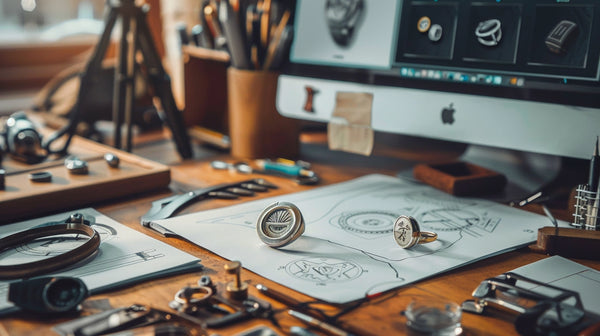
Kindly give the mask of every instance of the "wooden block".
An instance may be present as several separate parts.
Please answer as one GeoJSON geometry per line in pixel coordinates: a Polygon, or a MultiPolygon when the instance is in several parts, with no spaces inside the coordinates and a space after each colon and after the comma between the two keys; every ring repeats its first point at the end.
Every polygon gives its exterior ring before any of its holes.
{"type": "Polygon", "coordinates": [[[38,217],[42,215],[54,212],[66,211],[87,206],[94,206],[95,202],[107,201],[134,194],[167,187],[170,182],[170,170],[167,166],[85,139],[75,136],[69,148],[70,153],[88,162],[89,174],[85,175],[74,175],[69,173],[64,165],[64,158],[48,160],[37,165],[28,165],[12,161],[8,157],[3,163],[7,172],[5,189],[0,191],[0,211],[3,215],[0,219],[0,224],[12,223],[18,220],[38,217]],[[29,173],[44,171],[52,173],[52,182],[32,182],[29,178],[29,173]],[[104,154],[109,152],[118,156],[120,160],[119,168],[110,168],[104,159],[104,154]]]}
{"type": "Polygon", "coordinates": [[[229,56],[227,52],[211,50],[192,46],[184,46],[182,49],[184,61],[184,85],[185,107],[183,115],[186,126],[199,126],[223,133],[228,134],[227,93],[227,77],[226,73],[229,62],[229,56]]]}
{"type": "Polygon", "coordinates": [[[537,243],[529,247],[531,251],[552,255],[559,255],[564,257],[600,260],[600,231],[587,230],[574,228],[565,228],[543,227],[538,230],[538,236],[537,243]]]}
{"type": "Polygon", "coordinates": [[[505,186],[507,181],[505,176],[489,169],[466,162],[457,161],[449,163],[431,165],[427,164],[420,164],[414,167],[413,174],[415,178],[434,187],[451,194],[459,196],[464,196],[488,194],[501,191],[505,186]]]}

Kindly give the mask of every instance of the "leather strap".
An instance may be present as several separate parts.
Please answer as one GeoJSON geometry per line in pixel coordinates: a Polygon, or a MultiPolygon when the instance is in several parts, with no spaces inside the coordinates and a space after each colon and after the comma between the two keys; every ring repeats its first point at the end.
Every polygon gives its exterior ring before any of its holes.
{"type": "Polygon", "coordinates": [[[20,264],[0,266],[0,279],[8,279],[27,278],[51,272],[64,267],[72,265],[84,259],[94,253],[98,248],[100,244],[100,237],[97,231],[83,221],[75,223],[71,222],[73,216],[62,222],[51,223],[16,233],[0,239],[0,253],[17,246],[28,243],[36,239],[46,237],[67,234],[82,234],[91,238],[83,244],[73,249],[59,255],[41,260],[20,264]]]}

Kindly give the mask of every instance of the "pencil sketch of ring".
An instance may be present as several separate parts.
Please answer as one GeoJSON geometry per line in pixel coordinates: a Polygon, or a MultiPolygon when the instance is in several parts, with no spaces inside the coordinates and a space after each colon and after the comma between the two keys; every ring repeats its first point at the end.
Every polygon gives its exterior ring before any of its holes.
{"type": "Polygon", "coordinates": [[[263,210],[259,216],[257,223],[257,233],[262,242],[273,248],[277,248],[285,246],[293,242],[304,233],[305,225],[303,217],[299,209],[294,204],[287,202],[276,202],[263,210]]]}
{"type": "Polygon", "coordinates": [[[403,215],[398,217],[395,222],[393,228],[393,233],[397,244],[403,248],[406,249],[410,248],[418,244],[430,243],[436,240],[438,235],[436,233],[427,231],[421,231],[418,222],[412,217],[403,215]]]}
{"type": "Polygon", "coordinates": [[[484,46],[494,46],[498,45],[502,38],[501,21],[497,19],[488,19],[490,20],[483,21],[479,23],[475,31],[475,35],[477,36],[477,40],[484,46]]]}

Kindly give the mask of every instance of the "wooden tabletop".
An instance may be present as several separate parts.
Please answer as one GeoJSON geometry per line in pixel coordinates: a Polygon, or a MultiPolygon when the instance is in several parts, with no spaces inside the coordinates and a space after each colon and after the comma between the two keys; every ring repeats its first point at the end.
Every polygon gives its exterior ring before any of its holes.
{"type": "MultiPolygon", "coordinates": [[[[186,285],[195,284],[201,276],[208,275],[221,288],[233,278],[223,270],[226,260],[201,247],[185,241],[174,239],[166,239],[141,226],[139,219],[149,208],[152,201],[186,190],[239,180],[240,174],[228,171],[217,171],[210,167],[210,161],[217,159],[231,161],[236,160],[224,152],[197,147],[194,160],[180,161],[170,142],[155,140],[134,148],[135,154],[166,164],[171,168],[171,183],[168,189],[159,190],[121,199],[109,200],[94,204],[95,209],[134,229],[186,251],[202,260],[204,271],[169,277],[143,283],[91,297],[87,301],[107,299],[112,307],[120,307],[141,304],[172,312],[168,305],[176,291],[186,285]]],[[[406,318],[401,314],[413,298],[428,296],[437,297],[458,303],[470,298],[473,291],[482,280],[547,257],[525,248],[485,259],[449,272],[396,289],[365,302],[359,307],[341,316],[336,325],[356,335],[407,335],[406,318]]],[[[321,186],[344,181],[371,173],[376,173],[394,176],[403,169],[409,169],[412,163],[404,158],[414,159],[415,151],[424,151],[421,146],[400,154],[396,152],[392,154],[386,149],[377,149],[374,155],[369,157],[330,151],[320,142],[313,143],[305,142],[302,146],[300,158],[309,162],[322,179],[321,186]]],[[[66,321],[74,317],[36,316],[24,313],[17,313],[0,319],[0,335],[57,335],[50,329],[57,324],[66,321]]],[[[249,295],[269,301],[278,312],[275,317],[279,320],[282,329],[277,330],[282,335],[289,335],[290,326],[304,326],[300,322],[288,315],[284,304],[266,297],[259,293],[254,286],[259,283],[283,292],[300,301],[312,301],[310,297],[299,293],[244,269],[241,276],[249,285],[249,295]]],[[[465,335],[517,335],[513,323],[514,317],[506,314],[496,314],[492,316],[481,316],[464,313],[461,320],[465,335]]],[[[279,189],[256,197],[270,197],[315,188],[315,186],[300,186],[289,179],[271,176],[268,180],[278,185],[279,189]]],[[[252,319],[226,328],[208,330],[207,334],[232,335],[258,325],[266,325],[278,329],[267,319],[252,319]]],[[[234,200],[214,200],[199,202],[184,209],[181,214],[241,203],[244,199],[234,200]]],[[[433,142],[427,149],[431,161],[444,160],[449,151],[436,152],[437,144],[433,142]]],[[[576,259],[574,261],[600,270],[600,261],[576,259]]],[[[334,313],[342,307],[323,307],[334,313]]],[[[319,331],[313,330],[317,335],[325,335],[319,331]]],[[[263,177],[256,174],[244,177],[263,177]]]]}

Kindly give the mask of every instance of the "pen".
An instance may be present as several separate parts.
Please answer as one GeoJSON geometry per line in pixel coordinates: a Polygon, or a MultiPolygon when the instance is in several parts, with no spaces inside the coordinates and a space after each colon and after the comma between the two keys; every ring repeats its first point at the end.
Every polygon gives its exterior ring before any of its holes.
{"type": "Polygon", "coordinates": [[[288,314],[308,324],[319,328],[333,335],[340,336],[351,336],[353,335],[343,330],[325,322],[319,320],[308,315],[292,310],[288,310],[288,314]]]}
{"type": "Polygon", "coordinates": [[[193,126],[187,130],[190,136],[190,137],[222,149],[229,149],[231,144],[230,138],[226,135],[213,130],[198,126],[193,126]]]}
{"type": "Polygon", "coordinates": [[[262,4],[261,8],[262,12],[260,20],[260,41],[263,49],[267,47],[269,43],[270,37],[270,31],[271,9],[271,0],[263,0],[261,4],[262,4]]]}
{"type": "Polygon", "coordinates": [[[266,171],[271,171],[278,172],[293,176],[298,176],[311,177],[315,175],[313,171],[306,169],[296,165],[291,165],[283,164],[266,160],[256,160],[255,163],[262,169],[266,171]]]}
{"type": "Polygon", "coordinates": [[[591,191],[595,191],[598,187],[598,180],[600,176],[600,161],[599,144],[599,140],[597,136],[594,152],[590,160],[589,176],[588,183],[591,191]]]}
{"type": "Polygon", "coordinates": [[[219,22],[217,15],[217,8],[211,4],[207,4],[203,10],[205,19],[208,27],[213,36],[215,49],[226,49],[227,45],[227,39],[223,34],[220,27],[219,22]]]}
{"type": "Polygon", "coordinates": [[[598,209],[600,206],[599,202],[600,194],[599,196],[600,191],[598,188],[600,184],[598,180],[600,176],[600,155],[598,145],[599,140],[597,136],[595,145],[594,152],[590,160],[589,177],[588,182],[591,198],[588,200],[585,225],[585,228],[589,230],[597,230],[598,214],[598,209]]]}
{"type": "Polygon", "coordinates": [[[266,286],[261,284],[258,284],[255,286],[260,293],[278,301],[290,307],[295,307],[300,306],[301,302],[285,294],[273,289],[271,289],[266,286]]]}
{"type": "Polygon", "coordinates": [[[287,24],[290,18],[291,14],[289,10],[286,10],[283,15],[280,21],[273,32],[273,36],[268,45],[266,56],[263,66],[263,70],[270,70],[272,65],[275,54],[278,48],[281,44],[282,35],[287,24]]]}

